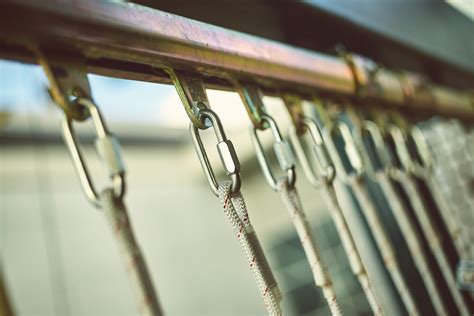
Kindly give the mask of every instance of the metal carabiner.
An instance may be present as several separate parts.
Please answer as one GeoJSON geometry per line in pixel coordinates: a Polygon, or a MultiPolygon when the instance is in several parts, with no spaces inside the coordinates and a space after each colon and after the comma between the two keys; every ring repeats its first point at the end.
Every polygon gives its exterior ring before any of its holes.
{"type": "Polygon", "coordinates": [[[419,162],[416,162],[414,166],[420,173],[428,173],[432,170],[433,166],[433,158],[431,152],[424,136],[419,128],[414,125],[410,130],[410,132],[408,136],[412,141],[413,148],[416,152],[416,154],[419,158],[419,162]]]}
{"type": "Polygon", "coordinates": [[[409,172],[416,173],[415,163],[412,158],[405,135],[399,126],[392,123],[388,123],[387,126],[387,135],[393,139],[393,143],[395,147],[395,152],[401,165],[403,169],[409,172]]]}
{"type": "MultiPolygon", "coordinates": [[[[288,185],[289,187],[293,187],[296,180],[296,176],[294,168],[294,161],[293,156],[287,142],[283,139],[276,123],[269,115],[263,114],[261,117],[261,121],[268,124],[275,141],[273,147],[278,162],[280,167],[286,174],[288,185]]],[[[270,168],[264,152],[264,150],[257,134],[258,128],[254,126],[251,126],[251,137],[255,147],[258,161],[267,180],[273,190],[277,191],[277,182],[270,168]]]]}
{"type": "Polygon", "coordinates": [[[335,176],[335,169],[331,159],[328,153],[322,137],[321,131],[319,129],[316,122],[312,119],[308,117],[302,117],[300,121],[300,126],[309,132],[312,142],[312,147],[316,165],[315,168],[311,168],[309,160],[305,153],[296,127],[292,126],[290,130],[290,139],[296,154],[307,177],[311,184],[316,187],[320,187],[324,183],[331,184],[335,176]]]}
{"type": "Polygon", "coordinates": [[[349,183],[349,177],[355,176],[356,177],[361,177],[365,170],[360,152],[356,145],[355,141],[347,124],[339,121],[333,124],[332,124],[330,128],[324,128],[322,133],[324,142],[325,142],[330,155],[334,163],[338,178],[344,183],[349,183]],[[344,151],[350,166],[351,171],[346,168],[340,154],[337,149],[335,142],[334,144],[333,134],[338,131],[344,141],[344,151]]]}
{"type": "MultiPolygon", "coordinates": [[[[240,171],[240,164],[232,142],[227,139],[221,122],[216,113],[210,109],[201,109],[198,113],[199,117],[203,122],[209,118],[215,134],[218,140],[217,149],[222,163],[226,171],[226,174],[231,177],[232,183],[231,194],[234,195],[239,191],[241,186],[240,171]]],[[[205,149],[200,136],[199,131],[200,128],[191,122],[190,125],[190,131],[195,149],[204,172],[211,187],[212,192],[218,197],[219,186],[215,176],[205,149]]]]}
{"type": "Polygon", "coordinates": [[[424,177],[428,175],[432,169],[433,163],[429,148],[424,137],[418,127],[410,127],[409,133],[405,133],[400,127],[394,124],[390,124],[388,130],[389,135],[393,138],[397,154],[402,164],[404,169],[418,176],[424,177]]]}
{"type": "Polygon", "coordinates": [[[374,177],[377,170],[383,170],[388,171],[392,166],[390,155],[385,144],[381,131],[374,122],[367,120],[363,120],[358,128],[355,129],[354,138],[359,147],[365,168],[366,173],[372,178],[374,177]],[[373,157],[371,157],[369,150],[366,146],[364,140],[364,134],[370,136],[374,146],[373,157]]]}
{"type": "MultiPolygon", "coordinates": [[[[116,196],[122,198],[125,193],[126,188],[125,181],[125,170],[121,155],[120,146],[117,139],[109,132],[107,127],[97,106],[89,99],[83,98],[79,98],[74,101],[77,106],[83,106],[89,111],[97,134],[96,145],[97,150],[100,157],[105,164],[108,170],[113,183],[114,192],[116,196]]],[[[81,185],[87,197],[95,206],[100,207],[99,197],[89,174],[88,169],[81,152],[76,134],[73,127],[73,123],[74,119],[66,114],[63,121],[63,133],[66,144],[69,150],[74,163],[75,167],[80,179],[81,185]]]]}

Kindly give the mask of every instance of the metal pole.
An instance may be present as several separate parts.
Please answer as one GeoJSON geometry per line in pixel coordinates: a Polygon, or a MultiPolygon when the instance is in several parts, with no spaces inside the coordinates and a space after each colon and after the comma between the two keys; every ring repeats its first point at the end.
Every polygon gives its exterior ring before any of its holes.
{"type": "Polygon", "coordinates": [[[22,61],[37,62],[31,48],[38,47],[67,59],[72,56],[79,56],[85,60],[89,71],[111,76],[155,82],[171,82],[165,69],[183,70],[203,76],[208,85],[223,89],[230,89],[229,78],[253,82],[261,86],[266,93],[274,93],[279,89],[297,92],[310,97],[315,93],[327,96],[359,98],[363,101],[374,101],[382,106],[390,105],[414,111],[456,117],[466,120],[474,120],[473,93],[433,84],[418,75],[378,68],[376,72],[366,65],[374,63],[364,58],[356,58],[351,66],[342,58],[322,54],[233,31],[130,3],[121,3],[109,1],[9,0],[0,3],[0,56],[22,61]]]}

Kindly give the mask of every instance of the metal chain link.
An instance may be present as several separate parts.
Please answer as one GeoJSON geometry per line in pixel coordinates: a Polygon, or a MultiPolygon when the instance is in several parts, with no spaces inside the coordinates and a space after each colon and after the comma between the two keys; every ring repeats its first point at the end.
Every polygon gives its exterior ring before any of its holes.
{"type": "Polygon", "coordinates": [[[279,304],[282,299],[282,295],[277,283],[262,249],[259,241],[250,221],[244,199],[240,191],[234,194],[232,192],[232,181],[224,181],[219,184],[219,198],[222,204],[225,213],[229,220],[246,256],[248,262],[262,296],[269,315],[282,315],[281,309],[279,304]]]}
{"type": "MultiPolygon", "coordinates": [[[[99,109],[92,100],[83,98],[78,98],[75,103],[75,107],[84,107],[91,115],[97,136],[96,141],[96,147],[100,158],[108,170],[116,196],[124,197],[126,187],[125,182],[125,167],[122,158],[120,144],[113,134],[110,133],[99,109]]],[[[85,161],[82,155],[79,142],[76,135],[73,125],[74,119],[65,112],[63,123],[63,134],[65,142],[68,148],[79,178],[83,190],[86,196],[96,207],[100,207],[99,196],[92,180],[85,161]]]]}

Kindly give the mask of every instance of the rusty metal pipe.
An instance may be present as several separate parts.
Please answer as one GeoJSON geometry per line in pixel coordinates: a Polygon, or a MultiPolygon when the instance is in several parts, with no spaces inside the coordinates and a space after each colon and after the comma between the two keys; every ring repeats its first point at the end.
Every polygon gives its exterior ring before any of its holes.
{"type": "MultiPolygon", "coordinates": [[[[251,81],[259,85],[266,93],[279,90],[292,91],[310,97],[315,94],[353,98],[358,96],[358,84],[365,85],[364,78],[370,77],[365,68],[357,64],[352,70],[342,58],[322,54],[237,32],[134,4],[103,1],[17,0],[8,0],[0,2],[0,57],[36,63],[36,57],[31,48],[37,47],[62,57],[74,55],[85,59],[88,66],[88,71],[115,77],[156,82],[171,82],[164,69],[170,68],[202,75],[206,83],[215,88],[232,89],[229,79],[251,81]],[[356,75],[361,80],[356,84],[356,75]]],[[[466,120],[474,120],[474,102],[472,93],[434,85],[423,79],[423,90],[409,95],[402,91],[410,80],[401,84],[396,72],[388,70],[371,79],[381,89],[369,89],[363,100],[373,100],[383,106],[389,105],[426,113],[457,117],[466,120]],[[422,97],[425,90],[430,92],[429,103],[422,97]]]]}

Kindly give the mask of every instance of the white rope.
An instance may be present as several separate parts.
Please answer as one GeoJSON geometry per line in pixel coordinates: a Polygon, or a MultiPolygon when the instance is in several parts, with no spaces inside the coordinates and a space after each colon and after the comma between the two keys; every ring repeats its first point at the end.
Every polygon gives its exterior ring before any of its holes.
{"type": "Polygon", "coordinates": [[[326,266],[321,255],[314,232],[304,212],[297,192],[294,187],[290,188],[288,187],[287,178],[282,178],[277,183],[277,190],[289,213],[297,232],[310,265],[316,286],[320,287],[327,302],[332,315],[343,315],[338,304],[334,287],[326,266]]]}
{"type": "Polygon", "coordinates": [[[137,297],[140,314],[145,315],[152,315],[154,316],[163,314],[141,251],[135,239],[125,206],[121,198],[116,198],[112,189],[105,189],[100,196],[101,205],[106,214],[118,243],[124,260],[137,297]]]}
{"type": "Polygon", "coordinates": [[[471,245],[469,241],[469,237],[466,236],[466,232],[462,230],[462,225],[460,225],[460,221],[456,220],[458,216],[457,212],[453,209],[447,200],[444,194],[439,187],[439,186],[430,174],[425,174],[422,178],[427,186],[432,196],[434,201],[439,208],[440,214],[445,222],[458,254],[461,259],[470,257],[469,253],[471,245]]]}
{"type": "Polygon", "coordinates": [[[469,309],[466,304],[462,295],[457,287],[454,274],[447,259],[447,255],[442,247],[442,242],[436,229],[429,215],[429,209],[425,204],[421,197],[421,193],[418,188],[415,180],[412,176],[405,173],[400,173],[400,182],[408,195],[412,204],[415,215],[423,231],[428,242],[428,244],[437,262],[454,300],[460,312],[460,314],[465,316],[470,315],[469,309]]]}
{"type": "Polygon", "coordinates": [[[227,216],[240,243],[245,254],[251,270],[256,280],[259,289],[264,300],[265,305],[269,315],[282,315],[281,309],[279,304],[282,298],[281,292],[271,270],[260,244],[256,234],[251,224],[243,197],[240,191],[232,197],[231,192],[232,181],[224,181],[220,183],[218,192],[224,211],[227,216]]]}
{"type": "Polygon", "coordinates": [[[409,289],[407,282],[404,278],[397,259],[395,255],[395,251],[386,232],[383,227],[383,225],[375,206],[372,201],[370,195],[361,178],[354,176],[349,177],[349,181],[356,197],[361,206],[363,212],[378,248],[381,254],[386,267],[398,291],[407,310],[410,315],[420,315],[420,313],[413,297],[409,289]]]}
{"type": "Polygon", "coordinates": [[[408,211],[397,193],[391,180],[385,172],[377,172],[376,175],[377,180],[383,192],[386,196],[402,234],[406,242],[415,264],[422,278],[434,307],[438,315],[449,315],[448,310],[443,301],[441,292],[438,288],[433,274],[431,272],[429,266],[429,260],[425,249],[423,249],[423,244],[420,234],[408,214],[408,211]]]}
{"type": "Polygon", "coordinates": [[[344,249],[348,258],[351,269],[359,281],[374,315],[378,316],[383,315],[383,311],[370,280],[361,258],[359,252],[353,239],[339,203],[334,189],[331,185],[325,184],[322,189],[322,192],[336,228],[340,237],[344,249]]]}

